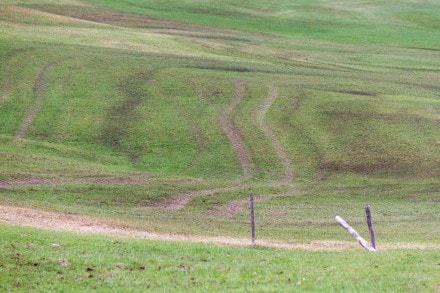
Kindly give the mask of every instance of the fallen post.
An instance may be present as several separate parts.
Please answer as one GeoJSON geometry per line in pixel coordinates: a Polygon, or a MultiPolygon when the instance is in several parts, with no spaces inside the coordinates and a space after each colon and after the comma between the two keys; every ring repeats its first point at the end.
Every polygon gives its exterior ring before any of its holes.
{"type": "Polygon", "coordinates": [[[377,250],[376,247],[376,241],[375,234],[371,212],[370,205],[367,204],[365,208],[366,212],[367,223],[368,225],[370,235],[371,245],[373,248],[377,250]]]}
{"type": "Polygon", "coordinates": [[[362,246],[369,251],[376,251],[376,249],[374,248],[364,239],[344,220],[339,216],[336,216],[335,218],[336,222],[337,222],[360,243],[361,247],[362,246]]]}

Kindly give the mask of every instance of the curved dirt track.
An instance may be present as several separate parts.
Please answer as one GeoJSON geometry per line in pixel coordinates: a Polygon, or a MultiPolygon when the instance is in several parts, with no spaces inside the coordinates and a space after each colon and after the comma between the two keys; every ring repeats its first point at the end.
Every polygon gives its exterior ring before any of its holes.
{"type": "Polygon", "coordinates": [[[37,99],[36,103],[34,107],[26,116],[19,130],[17,131],[15,136],[19,138],[24,138],[26,135],[28,129],[32,122],[43,106],[45,98],[45,87],[46,83],[47,75],[50,70],[55,64],[47,64],[40,70],[35,81],[35,91],[37,95],[37,99]]]}
{"type": "MultiPolygon", "coordinates": [[[[208,215],[212,216],[223,217],[231,218],[244,211],[245,209],[249,204],[249,198],[244,198],[242,199],[233,201],[226,205],[216,207],[215,209],[208,212],[208,215]]],[[[273,198],[275,196],[266,195],[262,195],[260,196],[256,196],[255,198],[255,202],[261,202],[269,200],[273,198]]]]}
{"type": "Polygon", "coordinates": [[[276,99],[278,94],[277,90],[277,86],[273,85],[269,88],[268,95],[264,101],[262,106],[257,113],[257,121],[260,128],[271,143],[274,148],[276,153],[279,158],[282,165],[284,169],[284,175],[280,182],[285,183],[290,181],[294,179],[295,175],[292,162],[284,148],[277,138],[275,133],[268,127],[264,121],[264,119],[268,111],[273,104],[276,99]]]}
{"type": "MultiPolygon", "coordinates": [[[[37,228],[54,231],[60,231],[106,235],[114,237],[126,237],[134,239],[141,239],[182,242],[203,243],[219,245],[238,246],[250,246],[250,241],[242,238],[202,236],[183,235],[152,233],[152,232],[130,229],[127,224],[121,222],[78,215],[57,213],[44,211],[33,209],[0,205],[0,223],[37,228]]],[[[271,248],[289,250],[326,251],[363,250],[356,242],[337,241],[314,241],[307,243],[274,241],[266,240],[257,240],[257,245],[271,248]]],[[[379,250],[396,249],[440,249],[440,244],[427,244],[408,243],[404,244],[387,244],[379,246],[379,250]]]]}
{"type": "Polygon", "coordinates": [[[30,179],[12,180],[4,181],[0,181],[0,187],[16,186],[23,185],[46,185],[51,184],[62,183],[63,181],[56,179],[35,178],[28,178],[30,179]]]}
{"type": "Polygon", "coordinates": [[[235,108],[241,101],[244,95],[245,91],[245,81],[237,81],[236,88],[235,97],[221,115],[219,119],[219,124],[226,134],[231,143],[237,157],[242,167],[243,171],[243,180],[249,179],[254,172],[253,164],[249,153],[245,146],[243,135],[240,129],[235,122],[235,116],[231,114],[235,108]]]}
{"type": "Polygon", "coordinates": [[[158,202],[154,202],[151,207],[163,208],[169,211],[174,211],[182,209],[194,198],[200,196],[204,196],[213,194],[219,192],[223,192],[239,190],[247,189],[247,186],[233,186],[231,187],[226,187],[216,188],[201,190],[194,191],[183,194],[176,195],[167,197],[163,200],[158,202]]]}
{"type": "MultiPolygon", "coordinates": [[[[210,216],[214,216],[231,218],[242,212],[249,207],[249,203],[250,199],[248,198],[245,198],[233,201],[225,205],[218,206],[212,210],[207,213],[210,216]]],[[[255,203],[268,201],[274,198],[280,197],[295,196],[298,192],[295,190],[291,190],[293,191],[278,194],[258,195],[255,196],[255,203]]]]}

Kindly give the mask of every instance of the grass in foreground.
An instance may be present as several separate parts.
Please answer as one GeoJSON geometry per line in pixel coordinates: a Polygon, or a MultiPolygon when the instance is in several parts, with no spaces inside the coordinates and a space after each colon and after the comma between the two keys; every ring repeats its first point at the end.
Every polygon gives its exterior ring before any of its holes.
{"type": "Polygon", "coordinates": [[[362,292],[366,291],[385,292],[431,292],[438,289],[438,280],[440,251],[436,250],[409,250],[368,253],[364,251],[328,252],[278,251],[260,248],[237,248],[190,244],[131,240],[121,238],[101,237],[50,232],[1,225],[2,237],[0,241],[0,290],[5,291],[61,291],[66,292],[89,291],[103,292],[182,291],[313,291],[317,292],[338,291],[362,292]]]}

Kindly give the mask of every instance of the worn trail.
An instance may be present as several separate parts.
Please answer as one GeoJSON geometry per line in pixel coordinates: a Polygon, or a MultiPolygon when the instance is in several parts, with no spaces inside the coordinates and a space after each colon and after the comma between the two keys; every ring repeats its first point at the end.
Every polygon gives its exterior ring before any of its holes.
{"type": "Polygon", "coordinates": [[[174,211],[182,209],[194,198],[200,196],[205,196],[220,192],[225,192],[239,190],[247,189],[247,186],[233,186],[229,187],[225,187],[208,189],[189,192],[188,193],[170,196],[161,201],[154,203],[150,206],[155,207],[163,208],[169,211],[174,211]]]}
{"type": "MultiPolygon", "coordinates": [[[[219,245],[238,246],[250,246],[250,240],[241,238],[225,237],[220,236],[216,237],[187,235],[181,235],[162,233],[156,233],[145,231],[131,229],[127,223],[111,220],[94,218],[80,215],[57,213],[27,208],[0,205],[0,223],[38,228],[48,230],[107,235],[114,237],[126,237],[134,239],[141,239],[182,242],[203,243],[219,245]]],[[[271,248],[289,250],[324,251],[362,250],[362,248],[354,242],[338,241],[314,241],[306,243],[273,241],[261,239],[257,241],[257,245],[271,248]]],[[[378,247],[382,250],[391,249],[440,249],[440,244],[431,244],[402,243],[398,244],[386,244],[378,247]]]]}
{"type": "Polygon", "coordinates": [[[35,91],[37,95],[37,100],[35,105],[33,109],[26,115],[24,120],[20,128],[16,133],[16,137],[20,138],[24,138],[32,122],[37,115],[40,111],[44,104],[45,96],[45,88],[47,79],[47,75],[50,70],[54,65],[52,64],[47,64],[40,70],[35,81],[35,91]]]}
{"type": "MultiPolygon", "coordinates": [[[[226,217],[230,218],[235,216],[242,212],[249,207],[249,198],[244,198],[237,200],[233,201],[225,205],[221,205],[210,211],[207,214],[211,216],[226,217]]],[[[288,192],[278,194],[274,194],[256,195],[255,200],[256,203],[268,201],[274,198],[285,197],[290,196],[294,196],[298,194],[298,189],[295,189],[288,192]]]]}
{"type": "Polygon", "coordinates": [[[242,167],[243,171],[243,175],[242,179],[245,180],[250,178],[254,172],[254,167],[252,162],[251,157],[245,145],[244,141],[244,137],[240,128],[236,124],[235,119],[235,115],[233,115],[233,111],[237,106],[241,102],[245,92],[245,81],[237,81],[236,88],[235,97],[221,115],[219,119],[219,124],[226,134],[228,138],[231,143],[237,157],[242,167]]]}
{"type": "Polygon", "coordinates": [[[257,113],[257,122],[260,128],[271,143],[274,148],[276,153],[279,158],[282,165],[284,169],[284,175],[280,182],[284,182],[283,183],[291,181],[295,176],[293,164],[287,153],[285,149],[278,139],[274,131],[270,128],[269,128],[265,122],[265,118],[268,111],[271,107],[277,98],[278,92],[277,86],[273,85],[269,88],[269,92],[264,102],[257,113]]]}
{"type": "Polygon", "coordinates": [[[174,180],[157,180],[149,181],[149,179],[156,178],[156,175],[149,173],[143,173],[145,174],[131,175],[125,178],[109,176],[94,176],[79,178],[69,178],[65,179],[55,178],[32,178],[13,180],[0,180],[0,188],[4,187],[25,186],[52,185],[75,184],[85,184],[108,185],[139,185],[162,184],[179,184],[183,185],[199,183],[203,181],[197,180],[178,179],[174,180]]]}

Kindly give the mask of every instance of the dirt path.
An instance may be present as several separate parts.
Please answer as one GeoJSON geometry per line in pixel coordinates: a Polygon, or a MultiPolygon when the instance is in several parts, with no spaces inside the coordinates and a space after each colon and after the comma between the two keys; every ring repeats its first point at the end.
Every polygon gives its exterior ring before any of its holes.
{"type": "MultiPolygon", "coordinates": [[[[37,228],[54,231],[63,231],[79,233],[99,234],[115,237],[126,237],[134,239],[142,239],[168,241],[182,242],[203,243],[219,245],[238,246],[250,246],[250,240],[241,238],[183,235],[155,233],[128,228],[127,224],[123,222],[95,218],[78,215],[57,213],[44,211],[33,209],[0,205],[0,223],[37,228]]],[[[289,250],[326,251],[363,250],[356,242],[337,241],[314,241],[307,243],[274,241],[257,239],[257,245],[271,248],[289,250]]],[[[431,244],[402,243],[398,244],[387,244],[377,247],[381,250],[394,249],[440,249],[440,244],[431,244]]]]}
{"type": "Polygon", "coordinates": [[[133,175],[123,178],[119,177],[105,176],[94,176],[79,178],[69,178],[65,179],[55,178],[31,178],[16,180],[0,180],[0,187],[8,187],[26,185],[32,186],[37,185],[45,185],[68,184],[86,184],[109,185],[127,184],[136,185],[163,184],[182,184],[180,185],[196,184],[204,181],[196,180],[179,179],[173,180],[162,180],[148,181],[148,179],[157,177],[156,175],[148,173],[144,174],[133,175]]]}
{"type": "Polygon", "coordinates": [[[50,70],[55,64],[47,64],[40,70],[35,81],[35,87],[34,89],[37,95],[37,99],[36,103],[34,107],[26,116],[19,130],[17,131],[15,136],[19,138],[24,138],[26,135],[28,129],[34,119],[41,109],[44,103],[45,97],[45,87],[46,83],[47,75],[50,70]]]}
{"type": "Polygon", "coordinates": [[[59,183],[64,182],[59,179],[53,179],[35,178],[30,178],[28,179],[16,180],[0,181],[0,187],[16,186],[21,185],[42,185],[59,183]]]}
{"type": "MultiPolygon", "coordinates": [[[[242,179],[247,179],[253,174],[253,168],[249,153],[246,149],[241,131],[235,124],[235,119],[232,113],[235,108],[241,101],[245,92],[245,81],[238,81],[236,85],[236,93],[234,98],[222,114],[220,118],[219,123],[227,135],[242,166],[244,174],[242,179]]],[[[285,170],[283,178],[277,183],[285,183],[291,181],[295,176],[291,161],[284,148],[278,140],[274,132],[265,124],[264,120],[265,116],[277,97],[277,87],[272,85],[262,107],[260,109],[257,114],[257,121],[260,127],[272,144],[285,170]]],[[[168,197],[164,200],[153,204],[150,206],[163,208],[170,211],[180,210],[186,206],[194,197],[210,195],[218,192],[240,190],[244,187],[234,187],[211,189],[197,191],[168,197]]],[[[224,216],[233,217],[244,209],[247,203],[246,199],[242,200],[234,201],[227,205],[218,207],[218,209],[211,211],[211,215],[218,216],[224,216]]],[[[261,201],[273,198],[275,196],[260,196],[256,198],[261,201]]],[[[274,186],[279,186],[276,182],[274,186]]]]}
{"type": "Polygon", "coordinates": [[[292,162],[284,148],[277,138],[275,133],[268,127],[264,121],[264,119],[268,111],[273,104],[277,97],[277,86],[273,85],[269,88],[269,92],[262,106],[257,113],[257,122],[260,128],[264,133],[265,135],[270,141],[274,148],[276,153],[279,158],[284,169],[284,176],[280,181],[284,183],[288,182],[294,179],[295,175],[292,162]]]}
{"type": "Polygon", "coordinates": [[[243,135],[240,129],[235,122],[235,115],[231,114],[236,107],[241,101],[244,95],[245,91],[245,81],[237,81],[236,88],[235,97],[221,115],[219,119],[219,123],[222,128],[230,141],[243,170],[243,175],[242,179],[245,180],[250,178],[254,171],[254,169],[252,161],[248,151],[245,146],[243,135]]]}
{"type": "Polygon", "coordinates": [[[165,209],[169,211],[174,211],[182,209],[194,198],[200,196],[204,196],[213,194],[219,192],[223,192],[239,190],[249,188],[246,186],[233,186],[231,187],[225,187],[217,188],[188,192],[188,193],[170,196],[161,201],[152,203],[150,207],[157,207],[165,209]]]}

